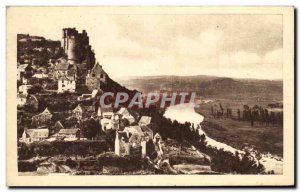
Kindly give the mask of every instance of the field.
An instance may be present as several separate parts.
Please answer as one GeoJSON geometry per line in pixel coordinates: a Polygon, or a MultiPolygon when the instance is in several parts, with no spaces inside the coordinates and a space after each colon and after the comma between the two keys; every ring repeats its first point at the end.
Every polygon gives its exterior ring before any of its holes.
{"type": "MultiPolygon", "coordinates": [[[[227,144],[233,147],[240,149],[244,148],[246,146],[250,146],[262,153],[270,152],[272,154],[277,155],[282,157],[283,151],[283,130],[282,126],[278,125],[273,126],[271,125],[266,126],[265,124],[261,125],[256,121],[252,127],[250,122],[240,121],[235,119],[225,118],[214,118],[211,114],[211,106],[215,103],[209,103],[205,104],[202,104],[197,112],[201,113],[205,118],[202,127],[208,136],[216,140],[227,144]]],[[[241,103],[227,100],[222,100],[222,104],[225,106],[227,105],[233,107],[233,114],[235,117],[237,108],[242,109],[243,105],[241,103]]],[[[247,102],[243,104],[249,104],[251,107],[251,103],[247,102]]],[[[221,101],[219,99],[218,103],[221,101]]]]}

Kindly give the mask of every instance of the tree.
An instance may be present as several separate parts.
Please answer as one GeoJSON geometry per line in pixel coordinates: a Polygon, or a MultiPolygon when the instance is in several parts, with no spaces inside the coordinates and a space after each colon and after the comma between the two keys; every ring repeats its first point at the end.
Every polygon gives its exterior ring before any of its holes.
{"type": "Polygon", "coordinates": [[[265,111],[264,115],[266,124],[268,127],[269,123],[269,114],[267,109],[263,110],[265,111]]]}
{"type": "Polygon", "coordinates": [[[41,91],[42,91],[43,88],[42,87],[40,84],[35,84],[29,89],[28,90],[28,94],[35,94],[41,91]]]}
{"type": "Polygon", "coordinates": [[[130,121],[129,123],[128,119],[124,119],[126,118],[120,120],[120,130],[122,130],[126,127],[130,125],[130,121]]]}
{"type": "Polygon", "coordinates": [[[64,120],[64,124],[65,128],[72,128],[77,126],[78,122],[77,118],[73,117],[71,117],[71,118],[65,121],[64,120]]]}
{"type": "Polygon", "coordinates": [[[219,106],[221,111],[221,115],[223,118],[224,110],[224,109],[221,103],[219,103],[219,106]]]}
{"type": "Polygon", "coordinates": [[[116,130],[110,129],[108,129],[105,133],[106,138],[105,136],[106,141],[109,145],[112,150],[114,150],[114,143],[116,136],[116,130]]]}
{"type": "Polygon", "coordinates": [[[239,108],[237,112],[238,118],[239,121],[241,118],[241,112],[239,108]]]}
{"type": "Polygon", "coordinates": [[[82,123],[81,132],[83,136],[89,139],[93,139],[96,135],[100,133],[100,130],[101,128],[99,123],[92,119],[88,119],[90,120],[87,120],[82,123]]]}

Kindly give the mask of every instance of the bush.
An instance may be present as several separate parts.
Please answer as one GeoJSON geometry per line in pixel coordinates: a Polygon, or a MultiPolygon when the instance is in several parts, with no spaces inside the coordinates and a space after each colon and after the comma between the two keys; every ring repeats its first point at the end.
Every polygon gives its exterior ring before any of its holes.
{"type": "Polygon", "coordinates": [[[18,161],[18,171],[21,172],[32,172],[37,170],[37,164],[32,162],[20,161],[18,161]]]}
{"type": "Polygon", "coordinates": [[[84,156],[89,155],[95,155],[108,151],[108,147],[106,143],[103,141],[54,141],[52,142],[39,142],[28,144],[26,144],[22,143],[18,151],[19,159],[28,159],[37,156],[45,156],[66,155],[68,156],[73,155],[80,155],[84,156]]]}

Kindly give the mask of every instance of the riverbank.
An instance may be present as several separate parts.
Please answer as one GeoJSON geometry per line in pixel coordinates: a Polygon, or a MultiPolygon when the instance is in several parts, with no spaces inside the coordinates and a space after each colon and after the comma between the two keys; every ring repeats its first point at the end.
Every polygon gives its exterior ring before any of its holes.
{"type": "MultiPolygon", "coordinates": [[[[206,118],[202,123],[202,128],[208,136],[220,142],[225,143],[235,148],[242,150],[246,147],[252,147],[260,153],[265,154],[270,153],[277,156],[282,158],[283,152],[283,130],[282,126],[278,125],[274,125],[269,124],[268,126],[264,123],[262,124],[255,121],[252,126],[250,121],[246,121],[238,120],[236,116],[236,109],[233,113],[234,118],[226,118],[226,116],[219,118],[214,117],[211,113],[211,106],[214,104],[202,104],[200,108],[195,111],[206,118]]],[[[242,105],[239,107],[242,108],[242,105]]]]}
{"type": "MultiPolygon", "coordinates": [[[[180,105],[172,106],[167,109],[164,115],[165,117],[170,119],[172,120],[176,120],[180,123],[190,122],[191,123],[195,125],[195,126],[202,123],[204,119],[204,117],[195,111],[194,106],[190,104],[182,104],[180,105]]],[[[270,154],[266,155],[264,155],[260,160],[256,160],[258,161],[265,167],[265,171],[267,172],[272,171],[277,174],[282,174],[283,163],[282,160],[276,158],[270,154]]],[[[205,134],[206,136],[207,145],[212,145],[210,146],[215,147],[218,149],[224,149],[224,151],[228,151],[234,154],[237,152],[242,153],[244,153],[244,151],[240,150],[221,142],[219,142],[211,138],[200,128],[198,131],[199,134],[205,134]]]]}

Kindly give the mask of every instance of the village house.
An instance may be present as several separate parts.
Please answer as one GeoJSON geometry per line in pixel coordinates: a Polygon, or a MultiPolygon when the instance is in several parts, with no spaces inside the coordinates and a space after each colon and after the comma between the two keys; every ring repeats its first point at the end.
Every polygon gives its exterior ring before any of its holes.
{"type": "Polygon", "coordinates": [[[147,125],[146,126],[150,124],[151,122],[152,117],[148,116],[142,116],[138,124],[141,126],[143,125],[147,125]]]}
{"type": "Polygon", "coordinates": [[[95,113],[95,107],[93,106],[88,106],[80,105],[80,104],[75,107],[77,108],[74,108],[71,112],[71,117],[77,118],[78,120],[82,120],[84,118],[88,117],[92,117],[95,113]]]}
{"type": "Polygon", "coordinates": [[[21,141],[27,143],[35,142],[39,141],[43,141],[49,137],[49,130],[47,129],[25,129],[22,135],[22,137],[21,141]]]}
{"type": "Polygon", "coordinates": [[[109,118],[102,118],[100,121],[101,126],[103,131],[106,131],[110,129],[117,130],[119,130],[120,122],[119,116],[116,114],[115,114],[111,116],[109,120],[109,118]]]}
{"type": "Polygon", "coordinates": [[[58,79],[62,77],[70,76],[74,76],[76,78],[78,73],[78,69],[76,65],[77,64],[70,64],[66,58],[62,57],[63,58],[59,58],[56,63],[52,70],[54,70],[51,73],[54,78],[58,79]]]}
{"type": "Polygon", "coordinates": [[[97,116],[102,118],[111,119],[111,118],[114,114],[113,109],[111,107],[107,108],[103,108],[99,107],[97,111],[97,116]]]}
{"type": "Polygon", "coordinates": [[[73,129],[61,129],[56,135],[57,137],[62,138],[66,141],[70,141],[79,140],[80,136],[80,129],[76,128],[71,128],[73,129]]]}
{"type": "Polygon", "coordinates": [[[117,131],[116,135],[115,144],[115,154],[119,156],[128,155],[132,155],[133,153],[131,152],[135,151],[140,150],[141,156],[145,157],[147,153],[147,142],[152,142],[153,135],[153,131],[149,128],[148,127],[132,126],[128,126],[122,131],[117,131]]]}
{"type": "Polygon", "coordinates": [[[81,120],[83,117],[83,107],[81,105],[77,105],[77,107],[76,108],[72,110],[72,117],[74,117],[78,119],[79,120],[81,120]]]}
{"type": "Polygon", "coordinates": [[[127,133],[123,132],[116,131],[118,132],[116,132],[115,145],[115,154],[119,156],[123,156],[130,155],[130,151],[131,145],[129,142],[129,137],[128,139],[127,133]]]}
{"type": "Polygon", "coordinates": [[[46,124],[50,122],[53,115],[51,113],[48,109],[47,107],[43,112],[39,114],[32,117],[32,125],[33,125],[38,127],[46,124]]]}
{"type": "Polygon", "coordinates": [[[17,80],[19,81],[23,79],[26,74],[30,72],[30,69],[29,64],[22,64],[18,66],[17,71],[17,80]]]}
{"type": "Polygon", "coordinates": [[[59,78],[58,83],[58,93],[71,92],[75,92],[76,86],[76,84],[75,77],[71,76],[67,77],[63,77],[59,78]]]}
{"type": "Polygon", "coordinates": [[[106,84],[107,79],[107,75],[104,70],[103,70],[101,65],[97,62],[93,67],[91,71],[89,71],[86,77],[86,85],[90,91],[101,88],[101,84],[106,84]]]}

